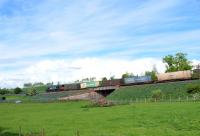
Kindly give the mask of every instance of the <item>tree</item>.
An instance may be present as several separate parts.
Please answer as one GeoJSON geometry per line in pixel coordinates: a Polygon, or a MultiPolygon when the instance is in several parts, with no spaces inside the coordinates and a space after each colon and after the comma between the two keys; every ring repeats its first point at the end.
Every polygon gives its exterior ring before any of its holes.
{"type": "Polygon", "coordinates": [[[156,72],[152,70],[153,71],[147,71],[145,72],[145,76],[151,76],[151,79],[154,81],[158,80],[157,79],[156,73],[157,74],[156,72]]]}
{"type": "Polygon", "coordinates": [[[166,72],[173,72],[177,71],[190,70],[192,69],[191,60],[190,62],[187,58],[187,54],[183,53],[176,53],[175,56],[171,55],[168,55],[163,58],[163,62],[166,63],[166,72]]]}
{"type": "Polygon", "coordinates": [[[123,78],[127,78],[135,75],[132,74],[134,73],[129,73],[127,72],[123,74],[122,77],[123,78]]]}
{"type": "Polygon", "coordinates": [[[114,80],[115,78],[114,74],[113,76],[110,77],[110,80],[114,80]]]}
{"type": "Polygon", "coordinates": [[[153,67],[152,71],[145,71],[145,76],[151,76],[151,79],[155,81],[157,80],[157,74],[156,76],[157,72],[158,74],[156,66],[154,64],[153,67]]]}
{"type": "Polygon", "coordinates": [[[104,77],[102,78],[102,82],[105,81],[107,81],[107,79],[108,78],[104,77]]]}
{"type": "Polygon", "coordinates": [[[37,92],[35,88],[33,87],[32,87],[27,90],[26,95],[33,96],[37,94],[37,92]]]}
{"type": "Polygon", "coordinates": [[[17,87],[14,89],[14,93],[17,94],[21,93],[22,91],[22,89],[18,87],[17,87]]]}

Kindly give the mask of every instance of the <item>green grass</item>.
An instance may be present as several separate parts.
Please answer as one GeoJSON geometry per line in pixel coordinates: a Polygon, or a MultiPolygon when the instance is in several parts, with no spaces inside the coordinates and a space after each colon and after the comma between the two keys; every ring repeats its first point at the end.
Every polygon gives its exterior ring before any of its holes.
{"type": "Polygon", "coordinates": [[[192,81],[188,81],[176,82],[166,83],[150,84],[140,85],[123,87],[113,92],[108,98],[108,99],[117,100],[129,100],[137,98],[148,98],[152,96],[152,91],[159,89],[162,91],[163,95],[163,97],[169,99],[169,97],[175,98],[182,97],[186,98],[186,96],[192,96],[187,93],[187,86],[188,84],[199,83],[200,85],[200,80],[194,80],[192,81]]]}
{"type": "Polygon", "coordinates": [[[89,103],[87,102],[68,102],[64,103],[43,103],[9,104],[8,103],[0,104],[0,136],[4,136],[1,131],[7,132],[8,136],[17,136],[18,127],[21,126],[23,132],[38,132],[42,128],[44,128],[46,132],[46,136],[74,136],[76,131],[79,130],[81,136],[158,136],[199,136],[200,134],[199,127],[200,129],[200,103],[156,103],[123,105],[110,107],[82,108],[89,103]]]}

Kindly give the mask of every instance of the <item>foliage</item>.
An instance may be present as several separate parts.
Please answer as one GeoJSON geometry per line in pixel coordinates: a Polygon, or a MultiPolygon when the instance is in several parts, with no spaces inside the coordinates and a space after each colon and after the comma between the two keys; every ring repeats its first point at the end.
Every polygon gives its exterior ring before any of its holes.
{"type": "Polygon", "coordinates": [[[161,98],[163,95],[162,91],[159,89],[155,90],[153,90],[152,93],[152,98],[157,99],[157,100],[161,99],[161,98]]]}
{"type": "Polygon", "coordinates": [[[22,91],[22,89],[18,87],[17,87],[14,89],[14,93],[17,94],[21,93],[22,91]]]}
{"type": "Polygon", "coordinates": [[[200,85],[198,84],[190,84],[188,85],[187,86],[187,93],[191,94],[200,93],[200,85]]]}
{"type": "Polygon", "coordinates": [[[4,89],[0,89],[0,94],[3,95],[11,93],[9,90],[10,89],[2,88],[4,89]]]}
{"type": "Polygon", "coordinates": [[[195,79],[200,79],[200,69],[197,69],[193,70],[192,78],[195,79]]]}
{"type": "Polygon", "coordinates": [[[41,82],[37,82],[32,85],[34,86],[43,86],[45,84],[41,82]]]}
{"type": "Polygon", "coordinates": [[[30,131],[39,132],[44,126],[45,132],[45,136],[74,136],[77,130],[79,130],[81,136],[141,136],[146,135],[157,136],[159,133],[159,136],[199,136],[200,120],[200,116],[198,116],[199,111],[200,103],[156,103],[123,105],[107,107],[81,108],[85,105],[89,103],[88,102],[67,102],[63,103],[29,103],[17,105],[15,104],[0,104],[0,113],[1,117],[0,126],[3,126],[5,128],[9,128],[8,132],[13,133],[19,132],[19,124],[22,129],[22,133],[29,133],[30,131]]]}
{"type": "Polygon", "coordinates": [[[105,81],[107,81],[107,79],[108,78],[104,77],[102,78],[102,82],[105,81]]]}
{"type": "Polygon", "coordinates": [[[183,53],[176,53],[175,56],[171,55],[168,55],[163,58],[163,62],[166,63],[166,72],[171,72],[180,71],[187,70],[191,70],[192,68],[191,62],[187,59],[187,54],[183,53]]]}
{"type": "Polygon", "coordinates": [[[33,96],[37,94],[37,92],[35,88],[33,87],[31,87],[31,89],[30,87],[26,93],[26,95],[33,96]]]}
{"type": "Polygon", "coordinates": [[[158,80],[157,79],[156,72],[154,71],[146,71],[145,74],[145,76],[151,76],[151,79],[154,81],[158,80]]]}
{"type": "Polygon", "coordinates": [[[110,77],[110,80],[114,80],[115,78],[114,74],[113,76],[110,77]]]}
{"type": "Polygon", "coordinates": [[[32,83],[24,83],[24,87],[31,87],[32,85],[32,83]]]}
{"type": "Polygon", "coordinates": [[[122,77],[122,78],[126,78],[134,76],[133,73],[129,73],[127,72],[123,74],[122,77]]]}
{"type": "Polygon", "coordinates": [[[42,85],[44,86],[33,86],[25,88],[23,88],[23,92],[27,93],[28,92],[33,88],[35,88],[37,91],[37,93],[42,93],[46,92],[47,88],[47,85],[42,85]]]}

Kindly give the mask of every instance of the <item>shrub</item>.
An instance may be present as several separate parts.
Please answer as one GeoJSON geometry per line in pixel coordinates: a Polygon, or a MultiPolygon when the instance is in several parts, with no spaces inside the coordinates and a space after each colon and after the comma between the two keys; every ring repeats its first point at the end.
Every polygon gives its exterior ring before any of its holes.
{"type": "Polygon", "coordinates": [[[162,98],[163,94],[161,90],[159,89],[152,91],[152,98],[153,98],[158,100],[162,98]]]}
{"type": "Polygon", "coordinates": [[[6,97],[2,97],[2,100],[6,100],[6,97]]]}
{"type": "Polygon", "coordinates": [[[189,84],[187,87],[187,93],[191,94],[200,93],[200,85],[198,84],[189,84]]]}
{"type": "Polygon", "coordinates": [[[3,95],[11,93],[6,89],[0,89],[0,94],[3,95]]]}
{"type": "Polygon", "coordinates": [[[37,92],[35,88],[31,87],[31,89],[30,87],[26,93],[26,95],[33,96],[37,94],[37,92]]]}
{"type": "Polygon", "coordinates": [[[14,89],[14,93],[17,94],[21,93],[22,91],[22,89],[18,87],[17,87],[14,89]]]}

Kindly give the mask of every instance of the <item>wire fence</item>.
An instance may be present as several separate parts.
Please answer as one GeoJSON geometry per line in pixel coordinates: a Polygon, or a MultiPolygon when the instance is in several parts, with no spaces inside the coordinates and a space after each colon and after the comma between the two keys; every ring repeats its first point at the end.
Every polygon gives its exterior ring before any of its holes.
{"type": "Polygon", "coordinates": [[[168,103],[177,102],[200,102],[200,97],[196,97],[186,96],[182,97],[184,96],[180,97],[182,96],[178,97],[164,97],[160,98],[144,97],[138,97],[131,99],[121,99],[117,100],[111,99],[109,101],[116,104],[120,104],[133,103],[149,103],[164,102],[170,102],[168,103]]]}

